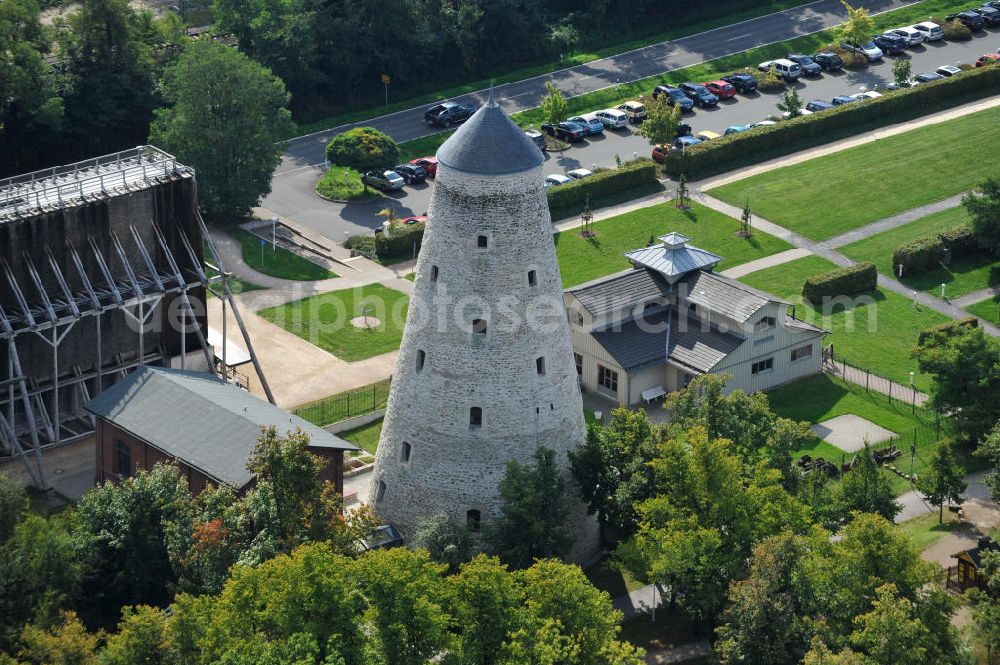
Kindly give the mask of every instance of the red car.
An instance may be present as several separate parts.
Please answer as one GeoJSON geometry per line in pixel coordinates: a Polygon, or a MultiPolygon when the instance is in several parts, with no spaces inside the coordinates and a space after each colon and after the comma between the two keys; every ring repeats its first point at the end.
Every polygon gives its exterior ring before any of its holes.
{"type": "Polygon", "coordinates": [[[433,156],[424,157],[411,160],[409,163],[423,168],[429,178],[434,178],[436,174],[438,162],[437,158],[433,156]]]}
{"type": "Polygon", "coordinates": [[[721,99],[728,99],[734,97],[736,93],[735,87],[731,84],[722,80],[713,81],[702,83],[706,88],[721,99]]]}
{"type": "Polygon", "coordinates": [[[988,64],[1000,64],[1000,53],[988,53],[978,58],[975,64],[976,68],[984,66],[988,64]]]}
{"type": "Polygon", "coordinates": [[[409,224],[426,223],[428,217],[425,215],[418,216],[412,216],[400,219],[401,223],[409,225],[409,224]]]}
{"type": "Polygon", "coordinates": [[[665,163],[665,155],[667,151],[662,145],[657,145],[653,147],[651,156],[653,160],[659,163],[665,163]]]}

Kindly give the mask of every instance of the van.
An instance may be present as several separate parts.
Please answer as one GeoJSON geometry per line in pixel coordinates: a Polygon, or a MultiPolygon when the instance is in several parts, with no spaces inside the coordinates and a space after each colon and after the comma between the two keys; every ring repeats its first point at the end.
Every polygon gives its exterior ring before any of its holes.
{"type": "Polygon", "coordinates": [[[761,71],[767,71],[773,67],[777,75],[789,82],[797,80],[800,76],[802,72],[801,65],[785,58],[762,63],[757,67],[761,71]]]}
{"type": "Polygon", "coordinates": [[[627,127],[629,119],[627,115],[623,112],[615,109],[605,109],[595,113],[594,116],[602,122],[607,128],[619,129],[627,127]]]}
{"type": "Polygon", "coordinates": [[[618,110],[625,113],[629,121],[634,124],[639,124],[645,119],[647,115],[645,107],[643,104],[637,101],[629,101],[617,107],[618,110]]]}

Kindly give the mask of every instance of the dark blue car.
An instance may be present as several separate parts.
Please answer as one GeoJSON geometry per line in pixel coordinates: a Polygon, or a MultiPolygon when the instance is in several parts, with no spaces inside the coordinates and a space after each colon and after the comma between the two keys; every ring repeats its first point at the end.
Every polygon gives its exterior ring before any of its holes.
{"type": "Polygon", "coordinates": [[[695,103],[682,91],[676,87],[660,85],[653,89],[653,99],[655,100],[661,95],[665,95],[668,105],[672,106],[679,105],[684,112],[691,111],[695,103]]]}
{"type": "Polygon", "coordinates": [[[714,94],[703,85],[690,82],[681,83],[679,87],[698,107],[709,107],[716,106],[719,101],[719,97],[714,94]]]}

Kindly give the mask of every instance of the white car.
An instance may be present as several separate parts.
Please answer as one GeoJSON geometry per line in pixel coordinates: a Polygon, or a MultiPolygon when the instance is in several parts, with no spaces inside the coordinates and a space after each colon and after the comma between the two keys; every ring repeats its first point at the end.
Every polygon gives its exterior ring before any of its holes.
{"type": "Polygon", "coordinates": [[[934,22],[930,21],[924,21],[910,26],[911,28],[919,31],[925,34],[925,41],[929,42],[938,41],[944,38],[944,32],[941,26],[934,22]]]}
{"type": "Polygon", "coordinates": [[[764,120],[756,122],[747,125],[747,129],[751,129],[759,127],[775,125],[778,122],[770,120],[764,120]]]}
{"type": "Polygon", "coordinates": [[[553,187],[562,185],[573,182],[571,178],[561,174],[551,174],[545,177],[544,186],[547,189],[553,187]]]}
{"type": "Polygon", "coordinates": [[[593,114],[597,119],[601,121],[604,126],[608,128],[620,129],[628,126],[628,117],[624,112],[614,109],[604,109],[593,114]]]}
{"type": "MultiPolygon", "coordinates": [[[[810,110],[802,107],[799,111],[799,116],[805,116],[812,115],[814,112],[810,110]]],[[[782,113],[782,118],[786,120],[791,119],[791,113],[787,111],[782,113]]]]}
{"type": "Polygon", "coordinates": [[[857,45],[847,42],[842,42],[841,47],[846,50],[864,55],[870,63],[882,59],[884,54],[874,42],[870,41],[861,45],[857,45]]]}
{"type": "Polygon", "coordinates": [[[584,168],[579,168],[572,170],[568,171],[566,175],[576,180],[579,180],[593,175],[593,172],[591,170],[584,168]]]}
{"type": "Polygon", "coordinates": [[[935,71],[942,76],[949,77],[962,72],[962,69],[956,66],[952,65],[945,65],[937,68],[935,71]]]}
{"type": "Polygon", "coordinates": [[[927,33],[910,26],[900,28],[891,30],[885,34],[897,35],[906,38],[908,46],[914,46],[922,44],[927,39],[927,33]]]}
{"type": "Polygon", "coordinates": [[[864,91],[866,92],[857,93],[849,96],[859,101],[864,101],[870,99],[874,99],[882,96],[882,94],[876,91],[864,91]]]}

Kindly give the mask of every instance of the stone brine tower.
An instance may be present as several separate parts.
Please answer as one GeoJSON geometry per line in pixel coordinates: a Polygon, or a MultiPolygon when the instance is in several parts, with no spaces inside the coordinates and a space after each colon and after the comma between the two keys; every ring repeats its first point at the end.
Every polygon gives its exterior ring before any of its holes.
{"type": "MultiPolygon", "coordinates": [[[[485,526],[499,514],[499,486],[510,460],[532,465],[537,447],[552,448],[569,481],[567,453],[585,441],[585,424],[541,169],[544,159],[537,146],[502,111],[491,97],[437,152],[439,162],[425,235],[417,265],[413,296],[390,392],[369,498],[376,511],[411,539],[420,520],[440,512],[475,529],[485,526]]],[[[570,559],[586,561],[597,551],[599,540],[597,520],[587,514],[573,481],[567,482],[574,546],[570,559]]]]}

